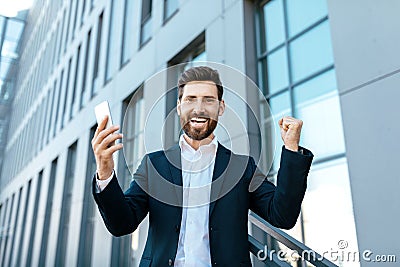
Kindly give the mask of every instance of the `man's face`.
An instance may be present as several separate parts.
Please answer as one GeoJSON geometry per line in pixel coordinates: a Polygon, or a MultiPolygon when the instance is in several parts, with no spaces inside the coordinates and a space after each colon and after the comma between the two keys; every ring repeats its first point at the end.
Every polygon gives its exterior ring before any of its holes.
{"type": "Polygon", "coordinates": [[[210,81],[194,81],[186,84],[183,89],[183,95],[179,101],[178,99],[177,112],[180,117],[180,123],[183,130],[189,138],[196,140],[201,140],[208,137],[216,128],[219,116],[223,114],[225,107],[224,100],[218,101],[218,90],[214,82],[210,81]]]}

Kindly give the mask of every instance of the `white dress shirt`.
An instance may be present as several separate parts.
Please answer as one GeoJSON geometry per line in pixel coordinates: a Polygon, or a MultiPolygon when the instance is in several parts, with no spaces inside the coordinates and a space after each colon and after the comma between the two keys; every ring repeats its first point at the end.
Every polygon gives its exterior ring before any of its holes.
{"type": "MultiPolygon", "coordinates": [[[[218,145],[217,139],[215,136],[210,144],[200,146],[198,150],[193,149],[186,141],[182,134],[178,143],[181,149],[182,181],[183,183],[183,200],[182,217],[177,250],[174,265],[176,267],[207,267],[211,266],[211,261],[209,239],[209,205],[210,199],[212,178],[215,162],[216,153],[218,145]]],[[[114,173],[107,180],[101,180],[97,179],[97,191],[100,192],[107,186],[113,177],[114,173]]]]}
{"type": "Polygon", "coordinates": [[[211,266],[211,261],[209,239],[209,207],[212,177],[215,163],[215,157],[218,144],[215,136],[210,144],[200,146],[198,150],[194,150],[186,141],[182,134],[179,143],[181,150],[182,175],[183,189],[183,202],[182,217],[178,245],[174,267],[181,267],[185,266],[202,267],[211,266]]]}

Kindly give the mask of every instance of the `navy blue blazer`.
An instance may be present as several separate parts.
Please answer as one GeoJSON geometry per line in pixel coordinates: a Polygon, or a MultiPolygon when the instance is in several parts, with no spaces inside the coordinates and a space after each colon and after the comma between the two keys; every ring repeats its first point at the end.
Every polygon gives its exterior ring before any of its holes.
{"type": "MultiPolygon", "coordinates": [[[[220,144],[218,144],[211,189],[211,199],[216,201],[210,202],[209,217],[209,229],[210,253],[213,266],[251,266],[248,241],[248,211],[251,210],[278,228],[291,229],[297,221],[306,188],[308,174],[313,157],[312,153],[303,147],[303,154],[282,148],[280,167],[277,178],[277,187],[269,182],[257,167],[252,157],[235,154],[220,144]],[[259,185],[255,191],[248,189],[255,185],[259,185]]],[[[182,174],[180,168],[181,151],[178,145],[167,150],[146,154],[137,170],[129,187],[124,194],[121,189],[115,176],[102,192],[96,193],[95,177],[93,181],[93,195],[106,226],[110,233],[116,236],[120,236],[132,233],[149,213],[149,225],[148,236],[143,254],[139,266],[173,266],[178,244],[182,213],[182,174]]]]}

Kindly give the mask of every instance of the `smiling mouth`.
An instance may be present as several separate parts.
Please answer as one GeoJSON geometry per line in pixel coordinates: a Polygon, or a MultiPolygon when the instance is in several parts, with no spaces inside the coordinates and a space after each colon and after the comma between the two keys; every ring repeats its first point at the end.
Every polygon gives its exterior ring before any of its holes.
{"type": "Polygon", "coordinates": [[[209,119],[205,118],[196,117],[191,119],[190,120],[190,124],[193,126],[202,126],[206,123],[207,123],[209,119]]]}

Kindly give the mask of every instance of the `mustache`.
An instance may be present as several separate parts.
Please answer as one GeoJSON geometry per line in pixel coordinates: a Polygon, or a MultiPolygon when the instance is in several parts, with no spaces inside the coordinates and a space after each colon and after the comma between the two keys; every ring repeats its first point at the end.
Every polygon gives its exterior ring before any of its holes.
{"type": "Polygon", "coordinates": [[[186,117],[184,118],[181,117],[181,121],[185,122],[183,123],[188,123],[193,119],[204,119],[212,121],[217,121],[216,119],[208,115],[204,114],[191,114],[186,117]]]}

